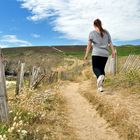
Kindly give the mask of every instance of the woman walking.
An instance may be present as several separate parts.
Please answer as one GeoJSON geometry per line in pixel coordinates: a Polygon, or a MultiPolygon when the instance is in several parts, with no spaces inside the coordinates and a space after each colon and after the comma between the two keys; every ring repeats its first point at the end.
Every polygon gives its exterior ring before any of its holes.
{"type": "Polygon", "coordinates": [[[110,48],[112,52],[112,56],[114,59],[116,52],[116,51],[113,45],[112,44],[111,37],[108,31],[104,29],[103,29],[101,20],[100,19],[96,19],[93,24],[95,29],[96,30],[91,31],[89,35],[88,46],[87,44],[86,53],[84,59],[86,60],[88,56],[88,54],[90,50],[92,48],[92,65],[93,72],[94,72],[97,78],[97,87],[98,91],[103,92],[103,83],[105,76],[105,70],[104,72],[105,67],[109,54],[109,48],[110,48]],[[93,49],[92,47],[92,43],[93,45],[93,49]]]}

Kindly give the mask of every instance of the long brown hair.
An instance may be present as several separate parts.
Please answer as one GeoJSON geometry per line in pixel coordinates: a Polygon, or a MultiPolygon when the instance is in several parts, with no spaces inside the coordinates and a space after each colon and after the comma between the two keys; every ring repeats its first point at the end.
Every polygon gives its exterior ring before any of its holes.
{"type": "Polygon", "coordinates": [[[100,19],[96,19],[95,21],[94,19],[94,24],[100,31],[101,38],[102,36],[103,38],[105,31],[102,26],[102,23],[100,19]]]}

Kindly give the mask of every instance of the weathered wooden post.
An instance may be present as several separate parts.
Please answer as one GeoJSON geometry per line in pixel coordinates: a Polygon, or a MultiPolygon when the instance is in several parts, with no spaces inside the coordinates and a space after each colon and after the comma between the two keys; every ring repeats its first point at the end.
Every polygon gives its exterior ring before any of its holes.
{"type": "Polygon", "coordinates": [[[21,68],[20,77],[20,81],[19,85],[20,89],[23,88],[24,84],[24,74],[25,70],[24,72],[25,67],[25,63],[21,63],[21,68]]]}
{"type": "Polygon", "coordinates": [[[20,60],[19,60],[17,68],[17,77],[16,84],[16,88],[15,92],[17,96],[19,93],[19,86],[20,74],[20,60]]]}
{"type": "Polygon", "coordinates": [[[112,58],[112,72],[113,76],[115,76],[117,71],[117,51],[116,54],[114,58],[112,58]]]}
{"type": "Polygon", "coordinates": [[[45,74],[41,74],[41,69],[42,68],[38,67],[33,66],[32,73],[30,77],[30,89],[32,89],[36,88],[38,84],[39,84],[42,79],[43,81],[43,79],[45,76],[45,74]]]}
{"type": "Polygon", "coordinates": [[[6,86],[5,73],[4,66],[2,62],[2,56],[1,47],[0,49],[0,120],[1,122],[8,121],[8,110],[7,99],[6,86]]]}
{"type": "Polygon", "coordinates": [[[19,93],[23,87],[24,77],[24,73],[25,63],[20,63],[20,62],[19,60],[18,67],[18,72],[17,77],[16,90],[16,95],[19,95],[19,93]]]}
{"type": "Polygon", "coordinates": [[[32,88],[34,77],[35,66],[33,66],[32,71],[30,77],[30,88],[32,88]]]}
{"type": "Polygon", "coordinates": [[[59,69],[58,67],[58,82],[60,82],[62,78],[62,65],[59,69]]]}

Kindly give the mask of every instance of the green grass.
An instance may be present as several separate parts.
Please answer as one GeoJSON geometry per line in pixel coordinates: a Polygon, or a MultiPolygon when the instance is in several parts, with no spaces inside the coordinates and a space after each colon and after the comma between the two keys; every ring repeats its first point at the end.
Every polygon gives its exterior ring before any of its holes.
{"type": "Polygon", "coordinates": [[[118,56],[128,56],[129,54],[133,54],[140,55],[140,46],[123,46],[121,47],[117,47],[117,50],[118,56]]]}
{"type": "MultiPolygon", "coordinates": [[[[51,54],[56,55],[59,53],[57,52],[52,52],[54,53],[47,51],[46,52],[45,47],[41,48],[31,47],[33,48],[28,49],[30,48],[20,48],[16,49],[14,48],[15,51],[12,50],[14,49],[7,49],[3,51],[3,54],[7,56],[12,56],[10,57],[17,56],[22,55],[22,56],[26,55],[26,53],[32,50],[33,52],[31,53],[33,53],[37,51],[38,53],[39,54],[47,53],[51,54]],[[44,50],[41,51],[42,48],[43,50],[44,48],[44,50]],[[40,49],[39,50],[35,50],[38,49],[40,49]]],[[[140,45],[135,46],[131,45],[126,45],[122,46],[117,46],[116,49],[117,47],[118,56],[128,56],[130,54],[135,54],[140,55],[140,45]]],[[[85,50],[83,50],[79,47],[79,49],[71,50],[67,49],[69,50],[64,50],[64,55],[68,56],[72,56],[77,57],[81,59],[83,59],[83,58],[85,54],[85,50]]],[[[85,45],[84,49],[87,47],[85,45]]],[[[60,55],[62,56],[62,52],[60,55]]],[[[90,54],[89,55],[90,57],[90,54]]]]}
{"type": "MultiPolygon", "coordinates": [[[[124,46],[117,46],[116,49],[117,47],[117,52],[118,56],[128,56],[129,54],[133,54],[140,55],[140,46],[135,46],[128,45],[124,46]]],[[[72,56],[77,57],[81,59],[83,59],[85,54],[85,51],[79,51],[71,52],[73,51],[68,51],[64,54],[67,56],[72,56]]],[[[90,54],[89,55],[90,57],[90,54]]]]}
{"type": "Polygon", "coordinates": [[[65,52],[65,55],[68,56],[73,56],[81,59],[84,58],[85,53],[84,55],[84,53],[86,52],[82,51],[77,52],[79,51],[71,52],[73,51],[69,52],[71,51],[67,52],[65,52]]]}

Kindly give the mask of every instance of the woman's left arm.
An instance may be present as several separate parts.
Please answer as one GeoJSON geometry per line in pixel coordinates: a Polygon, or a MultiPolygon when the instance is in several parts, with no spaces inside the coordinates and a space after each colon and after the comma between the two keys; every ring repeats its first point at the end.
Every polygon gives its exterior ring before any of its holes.
{"type": "Polygon", "coordinates": [[[87,59],[88,55],[89,52],[92,47],[92,43],[89,39],[88,44],[86,49],[86,53],[84,59],[85,61],[87,59]]]}

